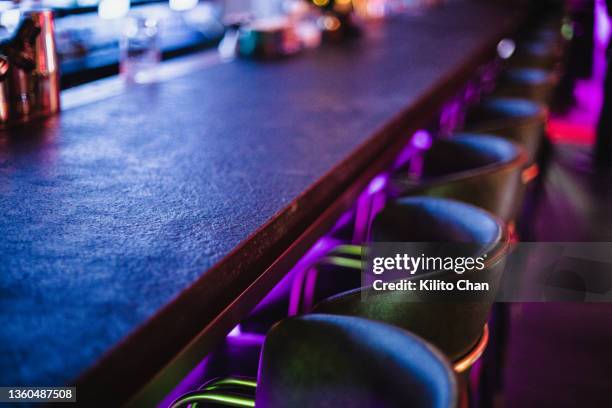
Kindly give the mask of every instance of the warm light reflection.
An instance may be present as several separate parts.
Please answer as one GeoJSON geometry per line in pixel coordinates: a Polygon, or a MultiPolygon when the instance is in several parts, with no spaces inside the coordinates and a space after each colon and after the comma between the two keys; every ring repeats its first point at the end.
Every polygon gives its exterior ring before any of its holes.
{"type": "Polygon", "coordinates": [[[367,12],[367,16],[371,18],[381,18],[385,16],[385,12],[386,2],[383,0],[371,0],[367,2],[366,8],[367,12]]]}
{"type": "Polygon", "coordinates": [[[340,28],[341,23],[340,22],[335,16],[331,16],[327,15],[329,16],[322,16],[318,21],[319,26],[323,29],[329,31],[334,31],[340,28]]]}

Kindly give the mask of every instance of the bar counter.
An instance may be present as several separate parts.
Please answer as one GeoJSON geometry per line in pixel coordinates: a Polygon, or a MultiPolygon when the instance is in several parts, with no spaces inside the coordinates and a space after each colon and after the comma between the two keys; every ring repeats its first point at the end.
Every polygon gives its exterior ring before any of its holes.
{"type": "MultiPolygon", "coordinates": [[[[165,367],[171,367],[176,380],[253,307],[327,226],[348,201],[348,193],[361,189],[376,168],[371,165],[401,144],[475,73],[475,68],[492,57],[497,42],[514,27],[519,17],[509,9],[486,2],[457,1],[417,16],[404,16],[367,23],[363,37],[342,45],[330,45],[283,60],[216,62],[173,79],[129,87],[117,95],[65,109],[59,117],[0,133],[0,386],[77,384],[84,399],[107,385],[115,391],[111,396],[98,396],[108,403],[122,403],[132,398],[165,367]],[[184,348],[195,341],[200,347],[184,348]]],[[[206,53],[190,59],[210,58],[206,53]]]]}

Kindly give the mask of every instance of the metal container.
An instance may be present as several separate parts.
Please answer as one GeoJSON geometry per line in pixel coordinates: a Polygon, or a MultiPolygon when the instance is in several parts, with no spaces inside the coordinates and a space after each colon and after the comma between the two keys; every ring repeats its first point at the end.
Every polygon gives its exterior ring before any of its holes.
{"type": "Polygon", "coordinates": [[[60,110],[60,80],[58,59],[56,49],[53,12],[49,10],[33,10],[25,13],[19,26],[12,38],[0,44],[1,55],[5,56],[4,63],[0,70],[3,88],[0,97],[5,105],[0,108],[0,121],[3,127],[18,123],[23,123],[35,118],[53,115],[60,110]]]}
{"type": "Polygon", "coordinates": [[[0,55],[0,127],[7,123],[10,117],[9,114],[10,110],[9,95],[8,90],[9,92],[8,76],[10,65],[7,57],[0,55]]]}
{"type": "Polygon", "coordinates": [[[33,81],[31,75],[36,66],[34,54],[34,47],[40,30],[32,19],[28,18],[24,18],[18,28],[14,37],[9,41],[3,44],[3,51],[7,56],[9,64],[9,77],[8,82],[10,102],[9,113],[11,122],[20,122],[29,120],[32,110],[33,88],[33,81]]]}
{"type": "Polygon", "coordinates": [[[36,116],[48,116],[59,112],[60,108],[60,86],[59,63],[56,48],[55,35],[54,16],[52,10],[34,10],[26,13],[24,18],[33,20],[35,25],[40,31],[33,46],[33,55],[35,63],[35,67],[31,73],[32,107],[36,116]]]}

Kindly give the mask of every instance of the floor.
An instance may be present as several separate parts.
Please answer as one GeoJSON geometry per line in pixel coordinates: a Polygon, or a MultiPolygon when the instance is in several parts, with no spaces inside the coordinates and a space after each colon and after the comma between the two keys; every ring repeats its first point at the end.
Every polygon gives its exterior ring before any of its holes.
{"type": "MultiPolygon", "coordinates": [[[[612,407],[612,303],[524,303],[511,305],[511,323],[504,372],[503,407],[612,407]]],[[[540,242],[549,241],[612,242],[612,176],[599,175],[590,170],[590,148],[572,145],[556,144],[553,149],[553,156],[541,187],[537,192],[526,239],[540,242]]]]}
{"type": "MultiPolygon", "coordinates": [[[[503,369],[504,377],[502,398],[498,405],[505,407],[612,407],[612,303],[525,303],[511,305],[511,321],[506,358],[503,369]]],[[[577,81],[574,89],[575,105],[568,111],[550,118],[548,130],[552,144],[550,160],[538,186],[531,192],[521,237],[522,241],[612,242],[612,174],[598,174],[592,165],[592,149],[595,138],[595,127],[601,104],[601,93],[605,64],[603,53],[605,42],[596,41],[594,70],[591,79],[577,81]]]]}

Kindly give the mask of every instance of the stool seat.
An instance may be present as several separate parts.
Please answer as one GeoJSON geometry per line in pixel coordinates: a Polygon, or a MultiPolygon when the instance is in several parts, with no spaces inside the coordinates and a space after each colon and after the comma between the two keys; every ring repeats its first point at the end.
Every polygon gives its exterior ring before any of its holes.
{"type": "Polygon", "coordinates": [[[539,68],[548,70],[552,70],[560,58],[560,54],[558,43],[551,39],[537,39],[519,42],[515,53],[508,61],[509,67],[532,68],[539,68]]]}
{"type": "Polygon", "coordinates": [[[489,98],[468,111],[466,119],[465,131],[473,133],[488,133],[504,137],[522,146],[527,151],[529,163],[533,163],[543,140],[545,123],[547,115],[547,109],[542,105],[522,98],[489,98]]]}
{"type": "Polygon", "coordinates": [[[527,154],[522,147],[500,137],[488,135],[463,133],[456,135],[448,140],[437,140],[423,156],[423,164],[421,174],[413,175],[405,168],[400,169],[391,176],[389,184],[390,196],[395,197],[422,195],[459,200],[485,209],[507,222],[513,219],[524,188],[521,178],[522,172],[527,165],[527,154]]]}
{"type": "Polygon", "coordinates": [[[496,88],[494,94],[499,97],[509,97],[522,98],[543,104],[547,104],[550,98],[556,82],[556,76],[551,71],[535,68],[515,68],[504,71],[500,77],[496,88]]]}

